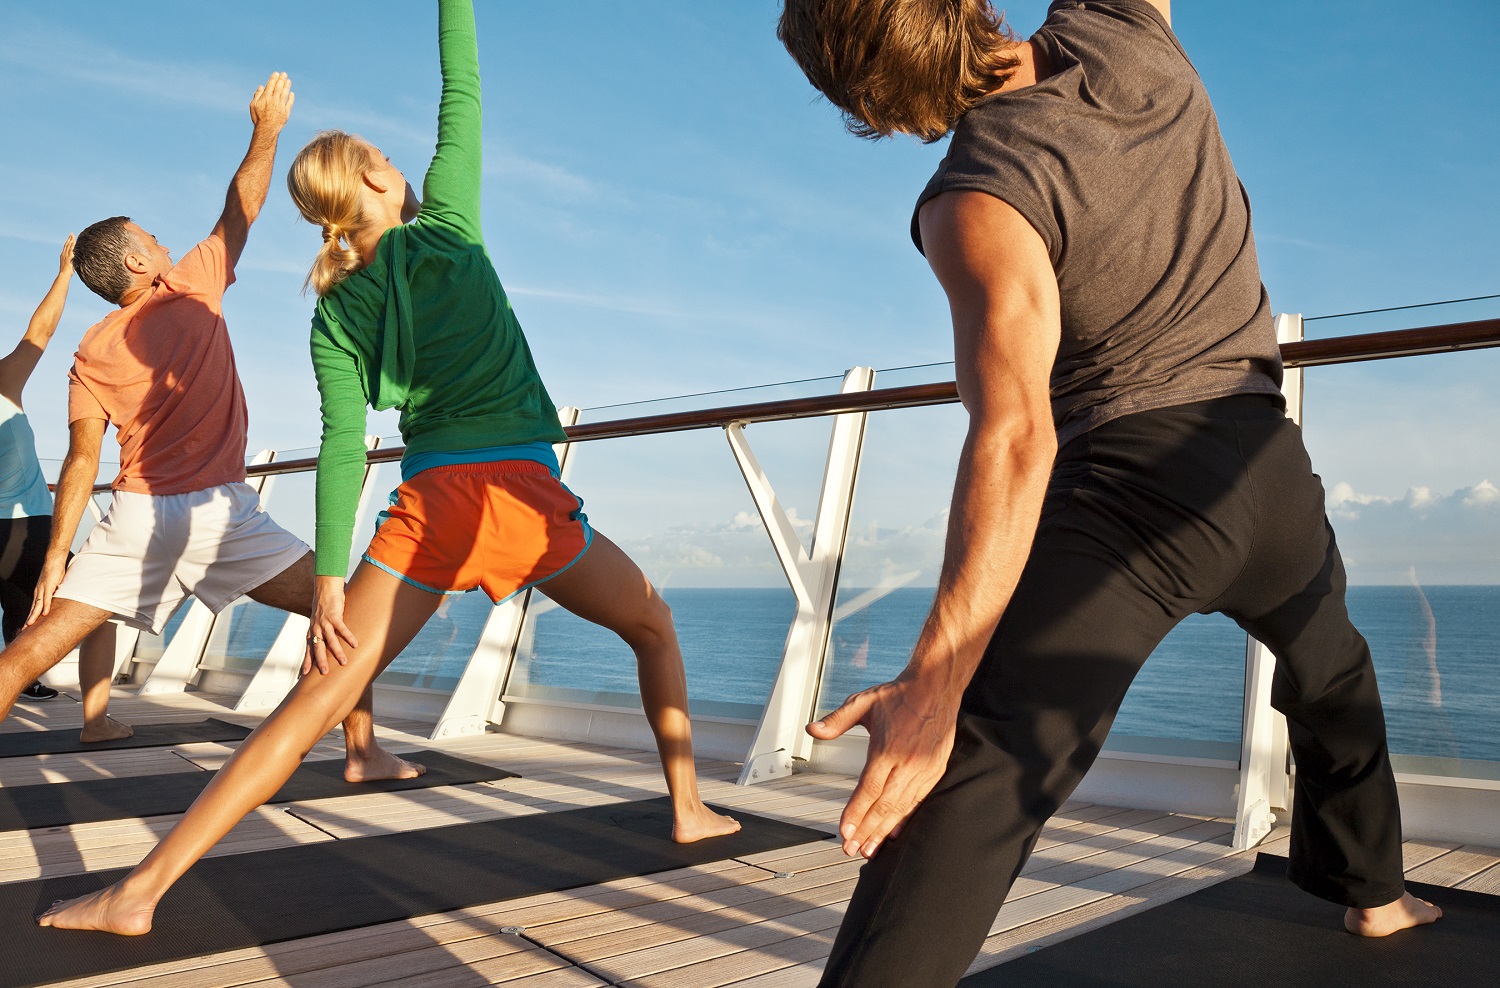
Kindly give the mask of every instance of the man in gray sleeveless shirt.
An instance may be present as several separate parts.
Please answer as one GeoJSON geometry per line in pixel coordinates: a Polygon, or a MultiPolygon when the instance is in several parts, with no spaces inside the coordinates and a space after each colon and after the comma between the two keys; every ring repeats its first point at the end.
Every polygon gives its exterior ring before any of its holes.
{"type": "Polygon", "coordinates": [[[1298,428],[1284,416],[1280,359],[1254,249],[1249,209],[1203,86],[1171,29],[1167,0],[1057,2],[1030,41],[1014,41],[985,0],[786,0],[778,36],[859,136],[954,136],[946,157],[919,199],[911,232],[951,301],[958,387],[971,420],[957,475],[944,563],[932,610],[904,673],[854,696],[808,731],[829,740],[860,723],[871,735],[866,767],[839,824],[846,852],[868,858],[821,984],[867,988],[954,985],[974,956],[1046,819],[1064,802],[1098,753],[1132,677],[1165,634],[1190,613],[1223,612],[1271,648],[1278,660],[1272,703],[1287,716],[1297,772],[1290,856],[1292,878],[1308,891],[1343,906],[1349,931],[1375,937],[1438,918],[1439,911],[1404,891],[1399,810],[1369,648],[1346,616],[1344,571],[1298,428]]]}

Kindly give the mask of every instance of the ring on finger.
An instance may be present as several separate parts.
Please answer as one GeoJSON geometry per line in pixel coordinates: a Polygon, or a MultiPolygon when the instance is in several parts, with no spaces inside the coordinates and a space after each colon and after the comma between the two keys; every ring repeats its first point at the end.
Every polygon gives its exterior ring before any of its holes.
{"type": "Polygon", "coordinates": [[[307,640],[313,644],[321,644],[324,640],[319,636],[312,636],[307,640]]]}

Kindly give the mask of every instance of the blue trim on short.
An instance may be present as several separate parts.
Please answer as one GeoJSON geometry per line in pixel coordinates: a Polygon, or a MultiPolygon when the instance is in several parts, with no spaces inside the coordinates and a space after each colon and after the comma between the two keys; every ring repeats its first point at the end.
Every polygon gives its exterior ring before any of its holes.
{"type": "Polygon", "coordinates": [[[429,586],[419,582],[374,559],[367,554],[363,554],[361,558],[365,562],[395,577],[405,583],[424,591],[435,594],[456,596],[466,594],[468,590],[444,590],[429,586]]]}
{"type": "Polygon", "coordinates": [[[547,576],[518,588],[500,601],[495,601],[496,605],[509,600],[522,592],[533,588],[550,580],[572,568],[587,552],[592,544],[594,531],[580,511],[578,518],[584,530],[585,540],[585,546],[573,560],[561,568],[547,576]]]}
{"type": "Polygon", "coordinates": [[[524,444],[497,446],[451,451],[434,451],[416,454],[402,460],[402,482],[408,481],[422,471],[439,466],[521,460],[535,462],[547,467],[554,478],[560,477],[560,467],[552,444],[545,441],[524,444]]]}

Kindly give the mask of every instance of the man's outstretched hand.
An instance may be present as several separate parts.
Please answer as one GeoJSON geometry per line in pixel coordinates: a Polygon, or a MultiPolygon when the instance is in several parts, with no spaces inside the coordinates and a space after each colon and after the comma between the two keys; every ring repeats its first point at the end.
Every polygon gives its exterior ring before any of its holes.
{"type": "Polygon", "coordinates": [[[257,88],[249,104],[249,110],[253,125],[257,128],[267,127],[278,133],[288,121],[295,97],[287,74],[283,72],[272,73],[266,84],[257,88]]]}
{"type": "Polygon", "coordinates": [[[809,735],[821,740],[833,740],[859,724],[871,735],[865,767],[839,822],[845,854],[872,857],[886,838],[899,833],[901,826],[942,777],[954,742],[959,698],[950,698],[944,690],[902,677],[851,695],[837,710],[806,727],[809,735]]]}

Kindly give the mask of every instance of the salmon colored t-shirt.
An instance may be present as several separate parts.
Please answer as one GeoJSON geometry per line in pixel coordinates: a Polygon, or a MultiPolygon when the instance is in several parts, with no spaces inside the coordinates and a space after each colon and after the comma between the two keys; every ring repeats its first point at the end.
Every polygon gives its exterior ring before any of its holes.
{"type": "Polygon", "coordinates": [[[223,239],[212,235],[191,249],[144,298],[112,313],[84,334],[70,372],[69,422],[100,417],[115,426],[120,448],[121,469],[112,486],[118,490],[156,495],[181,494],[246,479],[247,409],[222,311],[222,295],[234,278],[223,239]]]}

